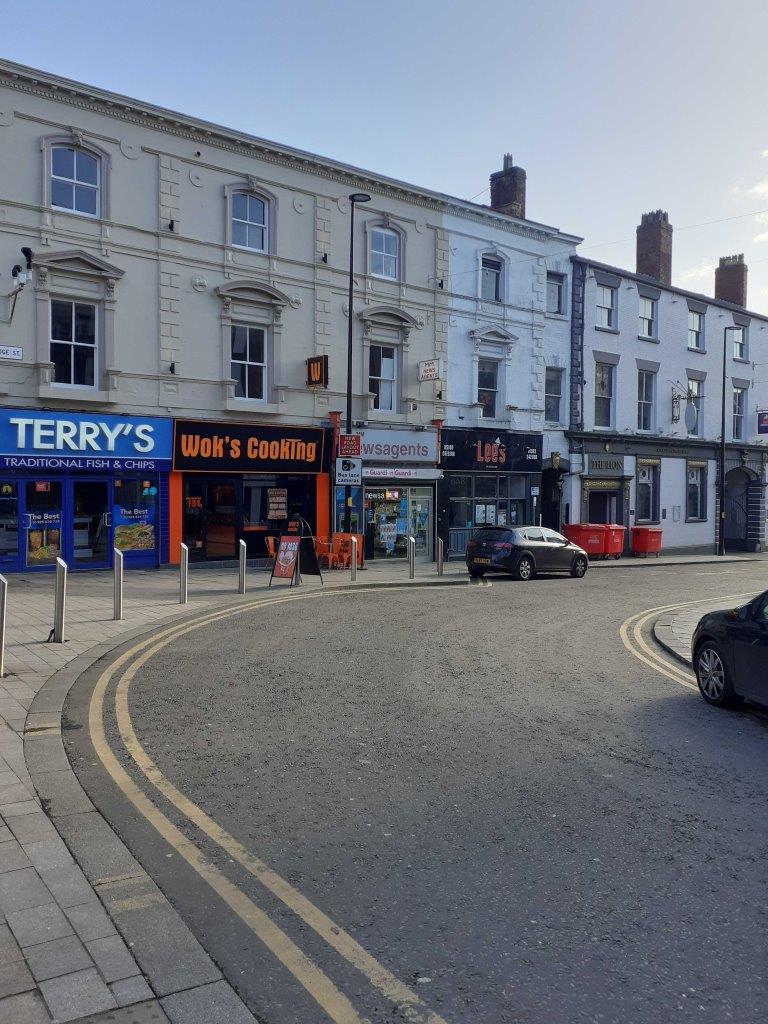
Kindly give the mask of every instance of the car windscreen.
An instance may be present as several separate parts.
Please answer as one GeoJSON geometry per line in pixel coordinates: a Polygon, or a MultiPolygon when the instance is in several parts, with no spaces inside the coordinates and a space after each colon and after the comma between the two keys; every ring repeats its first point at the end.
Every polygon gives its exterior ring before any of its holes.
{"type": "Polygon", "coordinates": [[[486,543],[501,542],[514,543],[514,536],[513,532],[509,530],[493,529],[480,529],[475,532],[472,539],[477,543],[486,543]]]}

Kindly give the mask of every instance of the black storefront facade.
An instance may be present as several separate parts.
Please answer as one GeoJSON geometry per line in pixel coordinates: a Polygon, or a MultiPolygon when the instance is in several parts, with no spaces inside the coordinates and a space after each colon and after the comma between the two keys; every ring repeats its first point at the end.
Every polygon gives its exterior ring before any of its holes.
{"type": "Polygon", "coordinates": [[[515,525],[539,522],[543,439],[541,434],[494,430],[486,428],[463,429],[445,427],[441,434],[441,468],[444,476],[438,483],[438,536],[442,539],[447,557],[459,558],[464,556],[467,543],[476,528],[488,525],[515,525]]]}

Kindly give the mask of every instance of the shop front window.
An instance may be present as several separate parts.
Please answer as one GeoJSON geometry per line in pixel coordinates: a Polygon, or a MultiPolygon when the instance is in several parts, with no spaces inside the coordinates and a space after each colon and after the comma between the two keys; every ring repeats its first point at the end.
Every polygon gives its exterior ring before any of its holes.
{"type": "Polygon", "coordinates": [[[18,515],[19,511],[18,486],[15,481],[5,480],[0,480],[0,564],[4,562],[15,561],[18,555],[18,534],[19,524],[18,515]]]}
{"type": "MultiPolygon", "coordinates": [[[[482,526],[523,524],[526,520],[526,477],[518,474],[500,474],[454,475],[448,476],[449,498],[449,530],[470,530],[482,526]]],[[[460,542],[457,534],[451,541],[451,551],[459,550],[460,542]]]]}
{"type": "Polygon", "coordinates": [[[117,549],[124,552],[141,552],[154,551],[157,545],[156,530],[156,514],[158,489],[155,480],[126,479],[119,478],[114,481],[112,516],[114,532],[114,544],[117,549]]]}
{"type": "Polygon", "coordinates": [[[75,480],[72,485],[73,499],[73,557],[75,562],[81,564],[105,564],[110,556],[109,541],[109,482],[105,480],[75,480]]]}
{"type": "Polygon", "coordinates": [[[62,485],[61,481],[39,480],[30,480],[25,482],[26,528],[25,551],[25,563],[29,568],[46,565],[54,565],[61,554],[62,510],[62,485]]]}

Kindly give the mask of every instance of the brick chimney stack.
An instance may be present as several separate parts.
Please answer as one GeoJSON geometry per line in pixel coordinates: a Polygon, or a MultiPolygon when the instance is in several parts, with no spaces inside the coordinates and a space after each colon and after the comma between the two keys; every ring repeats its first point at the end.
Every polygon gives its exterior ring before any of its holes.
{"type": "Polygon", "coordinates": [[[526,173],[523,168],[514,166],[512,154],[505,154],[503,161],[503,169],[491,174],[490,178],[491,192],[491,209],[498,212],[523,219],[526,215],[526,173]]]}
{"type": "Polygon", "coordinates": [[[648,276],[666,285],[671,285],[672,243],[673,228],[669,221],[667,211],[657,210],[642,215],[640,224],[637,228],[636,267],[637,273],[648,276]]]}
{"type": "Polygon", "coordinates": [[[715,298],[732,303],[741,307],[746,307],[747,293],[747,277],[748,269],[745,263],[743,254],[739,254],[720,258],[719,265],[715,271],[715,298]]]}

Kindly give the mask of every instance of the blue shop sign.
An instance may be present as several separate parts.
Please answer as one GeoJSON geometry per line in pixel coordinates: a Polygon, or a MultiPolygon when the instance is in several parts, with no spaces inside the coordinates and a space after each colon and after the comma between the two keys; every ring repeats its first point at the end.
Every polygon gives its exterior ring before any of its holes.
{"type": "Polygon", "coordinates": [[[168,419],[30,410],[1,409],[0,414],[0,468],[22,470],[76,471],[85,470],[110,470],[147,472],[170,469],[172,453],[172,421],[168,419]]]}

